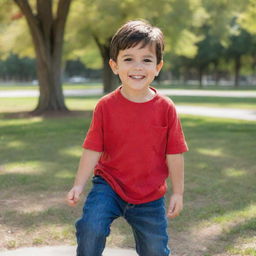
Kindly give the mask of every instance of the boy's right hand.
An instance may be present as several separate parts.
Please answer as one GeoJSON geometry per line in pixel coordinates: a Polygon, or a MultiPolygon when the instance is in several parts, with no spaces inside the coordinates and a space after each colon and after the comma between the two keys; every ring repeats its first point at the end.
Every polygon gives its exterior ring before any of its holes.
{"type": "Polygon", "coordinates": [[[83,186],[74,186],[69,192],[67,195],[66,199],[68,204],[71,206],[75,206],[78,203],[80,195],[81,194],[83,190],[83,186]]]}

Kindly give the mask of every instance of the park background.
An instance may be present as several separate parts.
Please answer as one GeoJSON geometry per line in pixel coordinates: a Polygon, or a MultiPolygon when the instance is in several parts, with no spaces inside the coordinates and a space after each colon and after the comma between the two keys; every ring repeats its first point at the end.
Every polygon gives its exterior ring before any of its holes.
{"type": "MultiPolygon", "coordinates": [[[[56,1],[44,0],[0,0],[0,206],[0,250],[10,250],[25,246],[74,245],[75,241],[73,222],[80,216],[83,202],[76,209],[66,206],[64,199],[73,182],[82,149],[81,145],[90,123],[93,108],[100,97],[118,87],[118,79],[112,74],[108,64],[110,40],[117,28],[126,21],[139,18],[145,19],[164,30],[166,44],[164,69],[153,85],[160,91],[165,89],[178,107],[199,107],[209,111],[220,110],[224,113],[243,110],[256,113],[256,4],[254,0],[227,1],[223,0],[140,0],[106,0],[60,0],[56,1]],[[216,97],[216,91],[223,94],[216,97]],[[207,92],[207,96],[202,96],[202,92],[207,92]]],[[[181,118],[190,152],[186,153],[185,206],[181,216],[170,221],[171,246],[175,255],[205,256],[256,255],[256,195],[255,190],[256,174],[256,119],[236,118],[221,118],[186,114],[182,114],[181,118]]],[[[111,235],[108,240],[108,247],[134,248],[132,232],[124,220],[120,219],[113,223],[111,235]]],[[[91,187],[89,183],[85,190],[84,196],[91,187]]]]}

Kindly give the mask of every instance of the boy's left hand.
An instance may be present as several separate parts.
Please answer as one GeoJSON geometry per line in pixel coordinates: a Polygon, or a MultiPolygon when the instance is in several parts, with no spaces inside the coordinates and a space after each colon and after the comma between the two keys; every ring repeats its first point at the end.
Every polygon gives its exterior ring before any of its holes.
{"type": "Polygon", "coordinates": [[[168,219],[169,218],[174,218],[178,216],[182,210],[183,208],[183,195],[179,194],[173,194],[171,197],[169,206],[167,214],[168,219]]]}

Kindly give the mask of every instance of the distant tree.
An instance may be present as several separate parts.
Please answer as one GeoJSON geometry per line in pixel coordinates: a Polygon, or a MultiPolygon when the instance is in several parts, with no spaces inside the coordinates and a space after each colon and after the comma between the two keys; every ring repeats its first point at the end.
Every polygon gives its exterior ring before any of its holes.
{"type": "Polygon", "coordinates": [[[81,59],[78,59],[74,60],[70,60],[66,61],[65,70],[65,74],[70,77],[75,76],[85,76],[86,70],[85,65],[79,60],[81,59]]]}
{"type": "MultiPolygon", "coordinates": [[[[73,47],[80,49],[84,49],[87,44],[96,45],[100,53],[102,59],[104,92],[110,92],[117,84],[116,76],[112,72],[109,66],[109,50],[111,39],[117,29],[124,23],[132,19],[146,19],[154,25],[160,26],[163,30],[166,36],[166,51],[177,51],[192,55],[196,52],[193,44],[197,39],[190,30],[191,24],[195,24],[195,18],[199,24],[201,17],[197,11],[201,9],[200,4],[193,0],[161,0],[157,1],[151,0],[145,0],[137,1],[125,0],[121,1],[117,0],[94,0],[96,1],[84,0],[81,1],[77,0],[72,7],[71,12],[70,26],[74,30],[68,32],[69,38],[72,42],[73,47]]],[[[82,53],[86,54],[86,51],[82,53]]]]}
{"type": "Polygon", "coordinates": [[[249,54],[251,54],[253,50],[253,44],[252,35],[242,28],[235,22],[234,21],[233,28],[233,33],[230,37],[230,43],[227,49],[226,50],[226,56],[228,60],[233,60],[234,62],[234,70],[235,78],[234,83],[237,88],[239,85],[240,76],[240,72],[242,65],[242,56],[249,54]]]}
{"type": "Polygon", "coordinates": [[[5,80],[27,81],[31,81],[31,80],[36,78],[36,60],[31,58],[25,57],[21,58],[16,54],[11,53],[5,60],[1,60],[0,77],[0,79],[5,80]]]}
{"type": "Polygon", "coordinates": [[[199,84],[201,88],[202,86],[202,79],[204,71],[208,68],[210,64],[214,64],[215,68],[216,71],[217,69],[220,57],[222,56],[224,49],[224,48],[221,44],[218,37],[217,37],[213,34],[209,33],[209,27],[207,26],[203,28],[205,38],[197,43],[198,50],[196,55],[193,59],[193,63],[197,68],[199,76],[199,84]]]}
{"type": "Polygon", "coordinates": [[[250,33],[254,35],[256,35],[256,7],[255,0],[249,0],[247,6],[246,4],[246,8],[240,14],[238,18],[238,23],[246,30],[250,33]]]}

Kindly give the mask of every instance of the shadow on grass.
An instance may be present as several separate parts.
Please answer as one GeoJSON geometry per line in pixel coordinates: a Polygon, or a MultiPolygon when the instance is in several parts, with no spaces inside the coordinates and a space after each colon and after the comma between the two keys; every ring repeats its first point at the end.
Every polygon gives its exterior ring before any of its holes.
{"type": "MultiPolygon", "coordinates": [[[[186,161],[186,182],[185,209],[180,217],[172,221],[172,230],[183,231],[187,228],[199,225],[203,220],[208,221],[235,211],[242,211],[255,202],[254,192],[256,180],[255,181],[256,163],[255,159],[256,151],[254,137],[256,137],[256,122],[243,122],[231,120],[189,117],[185,116],[182,120],[190,151],[185,155],[186,161]]],[[[1,172],[0,179],[0,200],[5,200],[8,195],[17,199],[29,195],[29,199],[33,194],[35,201],[39,194],[59,191],[65,194],[72,185],[79,159],[79,151],[90,123],[91,111],[85,114],[58,118],[45,117],[37,119],[20,117],[16,119],[8,114],[2,114],[0,130],[0,153],[1,157],[0,168],[1,172]]],[[[20,227],[26,229],[32,224],[38,227],[48,224],[68,224],[72,225],[81,212],[81,208],[72,209],[60,203],[38,212],[26,213],[21,211],[6,208],[1,213],[0,217],[8,227],[20,227]]],[[[252,231],[251,226],[247,224],[245,232],[252,231]]],[[[121,233],[128,235],[129,231],[124,227],[121,233]]],[[[233,237],[232,232],[227,234],[231,241],[233,237]]],[[[127,242],[125,239],[122,245],[126,246],[127,242]]],[[[118,233],[118,228],[114,228],[114,232],[118,233]]]]}

